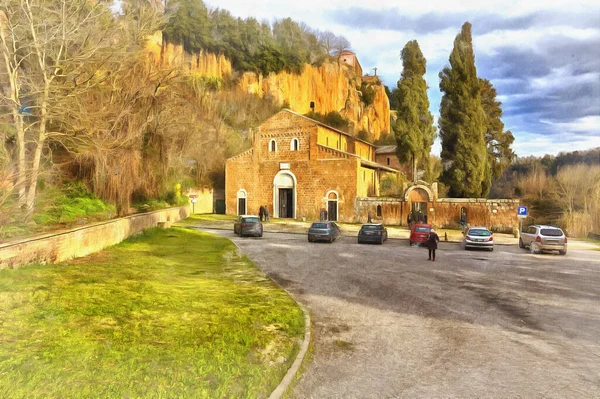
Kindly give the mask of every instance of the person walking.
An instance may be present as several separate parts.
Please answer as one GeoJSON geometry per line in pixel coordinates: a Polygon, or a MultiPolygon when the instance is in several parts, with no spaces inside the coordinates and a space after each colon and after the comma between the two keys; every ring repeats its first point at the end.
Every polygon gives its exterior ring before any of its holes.
{"type": "Polygon", "coordinates": [[[368,216],[367,223],[372,223],[372,218],[370,210],[368,212],[368,216]]]}
{"type": "Polygon", "coordinates": [[[429,250],[429,256],[428,260],[436,261],[435,260],[435,252],[437,248],[437,244],[438,244],[440,240],[438,235],[437,234],[434,229],[431,229],[429,235],[427,242],[428,252],[429,250]]]}
{"type": "Polygon", "coordinates": [[[265,211],[265,207],[261,205],[259,209],[259,217],[261,222],[262,222],[264,217],[266,219],[265,211]]]}

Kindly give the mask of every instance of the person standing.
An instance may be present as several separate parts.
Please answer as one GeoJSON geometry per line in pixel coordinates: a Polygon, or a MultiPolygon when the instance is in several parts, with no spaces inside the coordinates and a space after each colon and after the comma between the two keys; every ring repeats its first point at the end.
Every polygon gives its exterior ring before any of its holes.
{"type": "Polygon", "coordinates": [[[369,209],[368,214],[368,218],[367,223],[372,223],[372,219],[371,212],[369,209]]]}
{"type": "Polygon", "coordinates": [[[438,235],[437,234],[434,229],[431,229],[429,235],[427,242],[428,252],[429,250],[429,256],[428,260],[436,261],[435,260],[435,252],[437,248],[437,244],[438,244],[440,240],[438,235]]]}
{"type": "Polygon", "coordinates": [[[263,220],[264,217],[265,219],[265,210],[264,206],[261,205],[259,209],[259,216],[261,223],[263,220]]]}
{"type": "Polygon", "coordinates": [[[407,218],[407,224],[409,229],[413,228],[412,227],[412,215],[409,211],[407,218]]]}

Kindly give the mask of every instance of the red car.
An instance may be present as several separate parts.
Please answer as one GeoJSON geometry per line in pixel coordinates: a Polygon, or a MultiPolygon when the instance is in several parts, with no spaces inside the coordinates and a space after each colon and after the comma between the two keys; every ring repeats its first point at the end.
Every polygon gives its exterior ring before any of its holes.
{"type": "Polygon", "coordinates": [[[409,242],[411,246],[415,244],[419,245],[427,242],[429,235],[429,233],[432,228],[431,224],[414,224],[412,227],[409,242]]]}

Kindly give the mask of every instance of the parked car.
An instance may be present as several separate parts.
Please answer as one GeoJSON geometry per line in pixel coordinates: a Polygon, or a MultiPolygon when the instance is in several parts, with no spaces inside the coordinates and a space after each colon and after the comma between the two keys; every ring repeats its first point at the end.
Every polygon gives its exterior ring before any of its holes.
{"type": "Polygon", "coordinates": [[[260,220],[259,216],[253,215],[241,215],[236,218],[234,225],[234,233],[239,235],[241,237],[250,235],[254,236],[263,237],[263,226],[260,220]]]}
{"type": "Polygon", "coordinates": [[[464,249],[475,248],[484,248],[493,251],[494,247],[493,235],[486,227],[476,226],[471,227],[464,233],[463,244],[464,249]]]}
{"type": "Polygon", "coordinates": [[[308,231],[308,242],[323,241],[332,242],[342,236],[339,226],[333,222],[329,221],[325,221],[321,222],[313,222],[308,231]]]}
{"type": "Polygon", "coordinates": [[[410,237],[409,239],[409,243],[411,246],[416,243],[418,245],[426,243],[428,239],[430,232],[433,226],[429,224],[414,224],[411,229],[410,237]]]}
{"type": "Polygon", "coordinates": [[[360,230],[358,234],[358,243],[374,242],[380,244],[387,240],[388,236],[387,229],[381,224],[368,223],[362,225],[360,230]]]}
{"type": "Polygon", "coordinates": [[[547,251],[558,251],[560,255],[566,255],[568,239],[561,229],[555,226],[539,225],[533,225],[528,227],[520,233],[519,246],[521,248],[529,248],[533,253],[537,253],[547,251]]]}

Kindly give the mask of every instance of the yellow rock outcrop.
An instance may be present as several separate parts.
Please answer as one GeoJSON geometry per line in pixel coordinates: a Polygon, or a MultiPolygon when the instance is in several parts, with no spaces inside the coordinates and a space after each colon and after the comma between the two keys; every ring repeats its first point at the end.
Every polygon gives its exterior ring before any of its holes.
{"type": "MultiPolygon", "coordinates": [[[[389,102],[383,85],[375,77],[364,77],[369,85],[374,88],[376,93],[373,104],[365,105],[361,100],[360,88],[362,77],[357,75],[345,64],[327,62],[319,66],[305,65],[300,75],[286,72],[272,73],[265,77],[249,72],[243,73],[238,80],[238,88],[246,92],[253,93],[261,97],[270,97],[279,105],[286,105],[293,111],[303,114],[311,112],[310,103],[314,102],[314,111],[323,114],[333,111],[338,112],[350,121],[355,134],[365,130],[372,138],[378,139],[382,133],[390,133],[390,115],[389,102]]],[[[208,77],[227,78],[232,76],[232,64],[226,57],[206,52],[191,54],[186,53],[182,46],[163,43],[161,31],[149,38],[147,47],[152,60],[168,66],[181,66],[188,70],[208,77]]]]}
{"type": "Polygon", "coordinates": [[[148,39],[146,47],[151,60],[164,66],[182,67],[186,70],[208,77],[225,78],[230,77],[232,73],[232,66],[230,61],[224,56],[202,51],[196,54],[190,54],[184,51],[183,46],[167,43],[163,43],[162,32],[157,32],[148,39]]]}

